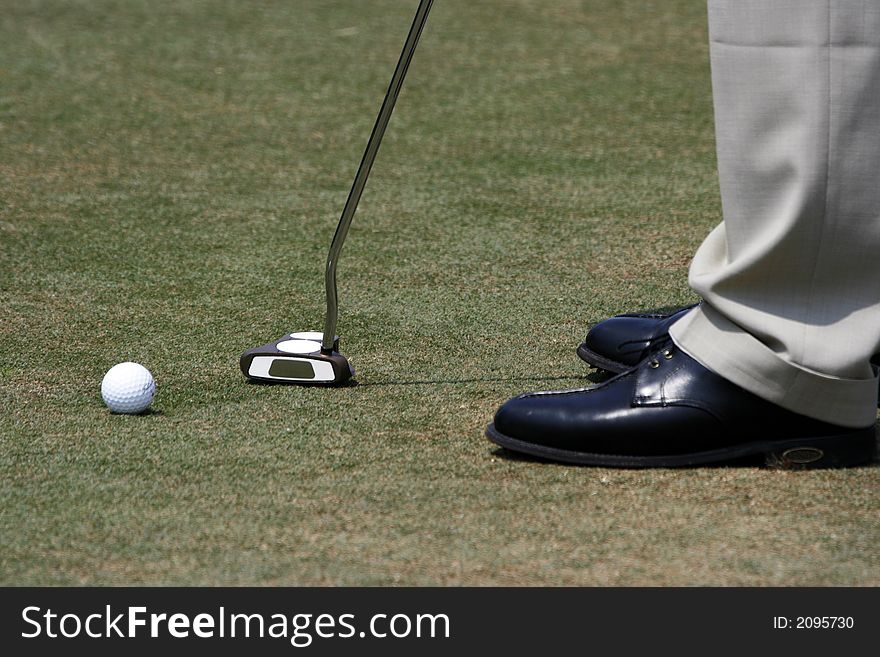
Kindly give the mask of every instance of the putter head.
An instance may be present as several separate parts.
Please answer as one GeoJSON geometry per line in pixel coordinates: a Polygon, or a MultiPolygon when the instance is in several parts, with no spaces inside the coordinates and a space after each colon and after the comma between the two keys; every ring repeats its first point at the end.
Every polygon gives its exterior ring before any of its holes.
{"type": "Polygon", "coordinates": [[[325,385],[329,386],[342,384],[354,375],[354,371],[345,356],[338,352],[339,337],[335,338],[332,353],[322,353],[321,346],[323,334],[319,332],[299,332],[286,335],[271,343],[250,349],[243,353],[240,358],[240,367],[246,378],[254,381],[306,385],[325,385]]]}

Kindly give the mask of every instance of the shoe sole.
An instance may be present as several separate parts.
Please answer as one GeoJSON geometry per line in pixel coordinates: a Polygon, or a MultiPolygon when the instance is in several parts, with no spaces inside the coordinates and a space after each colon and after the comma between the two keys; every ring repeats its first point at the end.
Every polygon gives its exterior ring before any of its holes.
{"type": "Polygon", "coordinates": [[[728,462],[751,456],[763,455],[766,466],[782,469],[812,469],[848,467],[872,462],[875,458],[876,446],[875,426],[851,433],[813,438],[760,441],[719,449],[685,454],[650,456],[614,455],[571,451],[527,442],[504,435],[495,429],[494,424],[490,424],[485,431],[489,440],[503,448],[559,462],[606,467],[635,468],[666,468],[687,467],[728,462]]]}
{"type": "Polygon", "coordinates": [[[616,374],[622,373],[630,368],[629,366],[609,359],[591,350],[583,343],[577,347],[577,353],[580,358],[588,364],[596,368],[616,374]]]}

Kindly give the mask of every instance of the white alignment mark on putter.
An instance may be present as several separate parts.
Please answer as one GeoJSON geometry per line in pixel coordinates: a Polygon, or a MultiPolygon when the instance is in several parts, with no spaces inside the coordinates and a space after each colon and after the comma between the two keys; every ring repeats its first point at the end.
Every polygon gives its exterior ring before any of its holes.
{"type": "Polygon", "coordinates": [[[302,354],[309,354],[317,352],[321,350],[321,344],[319,341],[309,340],[287,340],[277,343],[276,348],[280,351],[287,353],[302,354]]]}
{"type": "Polygon", "coordinates": [[[321,342],[323,339],[323,333],[316,331],[306,331],[304,332],[290,333],[290,338],[296,340],[311,340],[321,342]]]}

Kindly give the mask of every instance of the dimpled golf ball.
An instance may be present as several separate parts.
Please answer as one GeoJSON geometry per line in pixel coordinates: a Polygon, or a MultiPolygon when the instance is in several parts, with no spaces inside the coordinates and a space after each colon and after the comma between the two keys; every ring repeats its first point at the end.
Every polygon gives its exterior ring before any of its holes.
{"type": "Polygon", "coordinates": [[[102,398],[111,412],[125,414],[136,414],[145,411],[151,404],[156,391],[156,384],[149,370],[137,363],[131,362],[122,362],[110,368],[102,380],[101,389],[102,398]]]}

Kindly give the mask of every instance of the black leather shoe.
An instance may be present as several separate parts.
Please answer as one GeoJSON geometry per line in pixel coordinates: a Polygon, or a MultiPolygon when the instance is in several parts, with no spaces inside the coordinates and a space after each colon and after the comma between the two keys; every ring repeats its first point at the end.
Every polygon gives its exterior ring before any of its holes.
{"type": "Polygon", "coordinates": [[[621,373],[641,362],[659,342],[667,340],[670,326],[698,304],[677,308],[665,313],[635,313],[618,315],[600,322],[589,330],[584,340],[577,349],[578,356],[591,366],[614,373],[621,373]]]}
{"type": "MultiPolygon", "coordinates": [[[[643,361],[656,345],[669,339],[669,327],[699,303],[688,306],[677,308],[665,313],[633,313],[617,315],[598,323],[588,331],[584,341],[577,348],[577,355],[591,366],[616,374],[622,373],[643,361]]],[[[874,365],[880,367],[880,353],[871,360],[874,365]]],[[[878,407],[880,407],[880,390],[878,390],[878,407]]]]}
{"type": "Polygon", "coordinates": [[[653,352],[642,364],[596,387],[556,392],[540,392],[518,396],[503,404],[486,432],[489,439],[507,449],[557,461],[608,467],[676,467],[720,463],[750,456],[763,456],[767,464],[789,468],[850,466],[873,461],[876,444],[874,425],[857,429],[833,425],[787,411],[738,387],[699,364],[669,341],[663,349],[653,352]]]}

